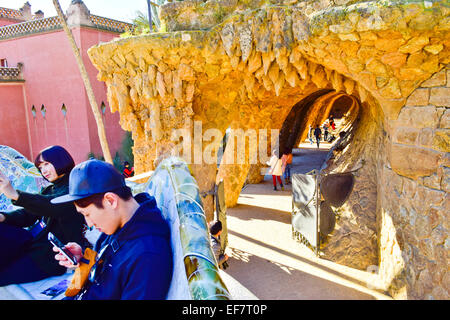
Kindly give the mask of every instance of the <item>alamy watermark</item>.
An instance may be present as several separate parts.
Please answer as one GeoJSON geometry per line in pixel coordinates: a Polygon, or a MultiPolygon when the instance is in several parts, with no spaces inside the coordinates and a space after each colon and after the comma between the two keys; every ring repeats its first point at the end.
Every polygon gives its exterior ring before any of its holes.
{"type": "Polygon", "coordinates": [[[171,154],[177,156],[185,160],[189,164],[216,164],[218,155],[222,155],[222,164],[267,164],[275,149],[279,156],[278,150],[279,146],[279,129],[245,129],[240,128],[228,129],[225,136],[221,130],[214,128],[210,128],[203,131],[202,121],[194,121],[193,132],[191,128],[172,129],[170,140],[175,144],[171,154]],[[222,149],[221,143],[225,141],[226,147],[222,149]],[[269,142],[269,134],[270,136],[270,145],[269,142]],[[223,155],[219,153],[222,151],[223,155]]]}

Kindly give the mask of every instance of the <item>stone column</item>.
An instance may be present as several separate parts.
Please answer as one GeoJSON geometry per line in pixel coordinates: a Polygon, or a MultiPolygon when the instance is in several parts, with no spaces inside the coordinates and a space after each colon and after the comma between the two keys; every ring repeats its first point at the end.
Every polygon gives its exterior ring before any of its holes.
{"type": "Polygon", "coordinates": [[[247,183],[252,184],[256,184],[262,182],[264,179],[264,172],[265,165],[260,163],[256,164],[254,164],[250,165],[250,166],[247,178],[247,183]]]}
{"type": "MultiPolygon", "coordinates": [[[[236,124],[232,127],[236,130],[229,136],[217,177],[217,181],[224,180],[225,193],[226,203],[227,207],[234,207],[237,203],[241,190],[246,180],[249,178],[249,183],[257,183],[262,181],[264,177],[261,173],[261,169],[266,166],[266,162],[270,157],[272,146],[272,138],[270,129],[258,129],[260,126],[255,126],[256,129],[250,128],[240,129],[236,124]],[[234,143],[231,139],[236,139],[234,143]],[[265,139],[261,138],[265,135],[265,139]]],[[[274,138],[278,138],[278,130],[276,130],[274,138]]]]}
{"type": "Polygon", "coordinates": [[[250,164],[232,165],[228,165],[224,164],[220,166],[218,175],[217,179],[224,179],[225,196],[226,206],[229,207],[234,207],[237,203],[240,193],[248,174],[250,168],[250,164]]]}
{"type": "Polygon", "coordinates": [[[207,222],[213,221],[214,217],[214,213],[215,209],[214,202],[214,190],[216,178],[217,169],[217,165],[213,164],[203,164],[199,165],[193,164],[189,166],[191,167],[192,174],[197,182],[199,189],[202,202],[207,222]]]}
{"type": "MultiPolygon", "coordinates": [[[[239,195],[248,173],[250,166],[248,155],[254,149],[250,150],[249,147],[252,143],[246,142],[253,139],[247,139],[245,130],[239,127],[239,123],[235,123],[231,126],[231,130],[228,135],[227,142],[217,176],[216,181],[223,179],[224,183],[226,207],[233,207],[236,205],[239,195]]],[[[256,146],[256,141],[252,144],[256,146]]]]}

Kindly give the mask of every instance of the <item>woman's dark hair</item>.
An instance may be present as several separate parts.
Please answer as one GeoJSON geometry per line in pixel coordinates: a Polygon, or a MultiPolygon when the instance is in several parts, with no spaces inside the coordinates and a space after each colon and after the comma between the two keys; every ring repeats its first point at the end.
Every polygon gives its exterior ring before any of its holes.
{"type": "Polygon", "coordinates": [[[54,167],[58,176],[65,174],[69,174],[72,169],[73,169],[75,165],[74,161],[72,157],[67,150],[60,146],[50,146],[41,151],[36,157],[34,163],[39,170],[39,166],[43,161],[50,162],[54,167]]]}
{"type": "MultiPolygon", "coordinates": [[[[91,204],[94,204],[98,209],[102,209],[103,207],[102,200],[103,202],[104,195],[108,192],[104,192],[102,193],[98,193],[82,199],[74,201],[77,206],[81,208],[85,208],[91,204]]],[[[127,186],[120,188],[109,191],[107,191],[115,194],[120,198],[125,201],[129,200],[133,196],[131,190],[128,186],[127,186]]]]}

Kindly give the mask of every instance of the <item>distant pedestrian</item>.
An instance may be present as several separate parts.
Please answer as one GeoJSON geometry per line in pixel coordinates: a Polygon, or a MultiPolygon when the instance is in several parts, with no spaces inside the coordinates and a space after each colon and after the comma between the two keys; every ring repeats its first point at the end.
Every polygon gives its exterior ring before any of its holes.
{"type": "Polygon", "coordinates": [[[122,173],[125,178],[133,177],[134,175],[134,167],[131,167],[128,161],[125,161],[123,165],[124,166],[123,173],[122,173]]]}
{"type": "Polygon", "coordinates": [[[324,141],[327,141],[328,139],[329,127],[327,122],[326,121],[323,125],[324,135],[324,141]]]}
{"type": "Polygon", "coordinates": [[[281,177],[283,173],[282,168],[282,162],[280,158],[279,158],[277,154],[277,150],[273,150],[272,156],[267,164],[270,166],[269,172],[268,172],[271,176],[272,174],[273,184],[274,190],[277,191],[277,180],[280,185],[281,189],[281,190],[285,190],[282,182],[281,177]]]}
{"type": "Polygon", "coordinates": [[[335,124],[333,115],[330,115],[329,118],[329,123],[332,131],[333,130],[334,132],[335,128],[335,124]]]}
{"type": "Polygon", "coordinates": [[[222,178],[215,186],[215,191],[214,196],[215,200],[216,214],[217,219],[222,223],[222,233],[220,239],[221,249],[224,253],[228,244],[228,240],[227,219],[226,214],[227,208],[225,200],[224,182],[222,178]]]}
{"type": "Polygon", "coordinates": [[[285,184],[289,184],[290,182],[291,175],[290,170],[291,172],[292,156],[292,149],[284,153],[281,159],[282,161],[282,171],[284,172],[285,184]]]}
{"type": "Polygon", "coordinates": [[[318,124],[314,130],[314,135],[316,139],[317,147],[318,149],[319,147],[320,141],[322,133],[320,128],[318,124]]]}
{"type": "Polygon", "coordinates": [[[309,139],[311,146],[313,143],[313,134],[314,128],[310,125],[309,124],[308,135],[308,141],[309,139]]]}
{"type": "Polygon", "coordinates": [[[229,259],[228,255],[223,252],[221,246],[220,236],[222,232],[222,223],[218,220],[214,222],[210,225],[211,245],[218,264],[219,268],[225,269],[229,266],[228,265],[226,261],[229,259]]]}

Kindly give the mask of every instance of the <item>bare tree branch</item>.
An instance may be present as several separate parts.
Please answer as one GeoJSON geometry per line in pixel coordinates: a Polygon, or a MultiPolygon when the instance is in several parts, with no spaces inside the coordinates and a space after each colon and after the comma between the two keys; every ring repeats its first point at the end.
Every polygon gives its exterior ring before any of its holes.
{"type": "Polygon", "coordinates": [[[81,56],[80,51],[68,26],[60,5],[58,0],[53,0],[53,3],[60,19],[64,30],[68,38],[70,43],[79,68],[90,103],[96,121],[98,132],[98,134],[104,158],[106,162],[113,164],[112,158],[110,152],[107,140],[104,126],[100,111],[96,101],[95,97],[90,80],[81,56]]]}

